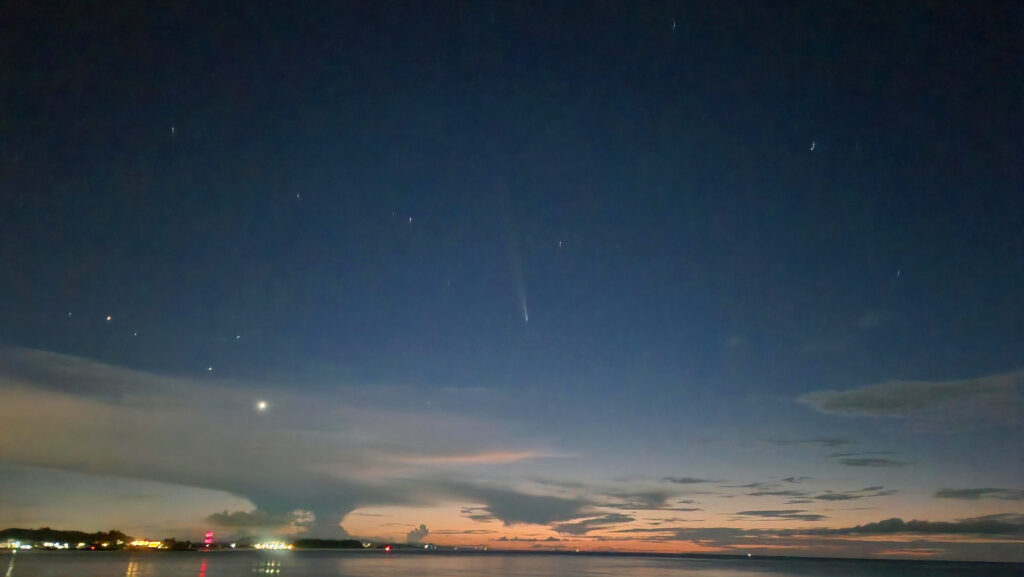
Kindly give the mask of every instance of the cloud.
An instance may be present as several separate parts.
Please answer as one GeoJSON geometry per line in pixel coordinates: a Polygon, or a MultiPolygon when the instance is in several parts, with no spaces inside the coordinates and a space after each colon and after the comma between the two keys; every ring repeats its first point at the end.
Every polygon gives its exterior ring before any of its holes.
{"type": "Polygon", "coordinates": [[[690,484],[711,483],[716,481],[706,479],[690,477],[664,477],[663,480],[671,483],[687,485],[690,484]]]}
{"type": "Polygon", "coordinates": [[[748,493],[745,494],[751,496],[777,496],[800,497],[805,497],[808,493],[803,491],[783,490],[762,490],[748,493]]]}
{"type": "Polygon", "coordinates": [[[452,529],[443,529],[434,531],[431,533],[438,535],[486,535],[495,534],[496,531],[485,529],[456,530],[452,529]]]}
{"type": "Polygon", "coordinates": [[[495,540],[501,542],[528,542],[533,543],[556,542],[562,541],[563,540],[552,536],[543,539],[537,538],[527,538],[515,536],[511,537],[503,536],[495,540]]]}
{"type": "Polygon", "coordinates": [[[547,524],[580,518],[584,509],[594,505],[590,500],[529,494],[503,488],[479,486],[462,483],[451,483],[451,494],[480,503],[484,506],[463,508],[463,515],[477,521],[499,520],[506,526],[518,524],[547,524]]]}
{"type": "Polygon", "coordinates": [[[406,534],[406,539],[408,544],[416,544],[421,542],[430,532],[425,524],[420,524],[418,527],[413,529],[406,534]]]}
{"type": "Polygon", "coordinates": [[[759,482],[750,483],[738,485],[720,485],[721,488],[772,488],[777,486],[777,483],[759,482]]]}
{"type": "Polygon", "coordinates": [[[847,493],[826,492],[813,497],[814,500],[836,501],[851,500],[855,500],[864,498],[864,495],[859,495],[847,493]]]}
{"type": "Polygon", "coordinates": [[[907,465],[907,462],[883,458],[873,458],[869,457],[861,458],[849,457],[840,459],[839,463],[846,466],[861,467],[901,467],[907,465]]]}
{"type": "Polygon", "coordinates": [[[999,521],[1014,524],[1024,525],[1024,513],[1001,513],[997,514],[994,514],[957,520],[960,521],[999,521]]]}
{"type": "Polygon", "coordinates": [[[1024,501],[1024,490],[1018,489],[992,488],[944,489],[937,491],[934,495],[935,498],[967,500],[994,499],[1013,501],[1024,501]]]}
{"type": "Polygon", "coordinates": [[[1024,396],[1021,392],[1023,371],[955,381],[891,381],[840,391],[829,390],[806,393],[797,398],[798,402],[822,413],[847,416],[902,418],[908,417],[963,420],[985,419],[1005,424],[1018,424],[1024,422],[1024,396]]]}
{"type": "Polygon", "coordinates": [[[869,455],[892,455],[897,454],[893,451],[866,451],[862,452],[846,452],[832,453],[827,456],[830,458],[855,457],[869,455]]]}
{"type": "Polygon", "coordinates": [[[873,497],[886,496],[897,494],[899,492],[894,489],[886,489],[881,486],[871,486],[860,490],[842,491],[837,491],[827,490],[811,497],[812,499],[822,501],[836,501],[855,500],[873,497]]]}
{"type": "Polygon", "coordinates": [[[740,511],[735,514],[747,517],[756,517],[772,519],[780,519],[809,521],[817,521],[828,518],[823,515],[806,513],[805,510],[791,510],[758,510],[740,511]]]}
{"type": "Polygon", "coordinates": [[[649,490],[647,491],[613,491],[609,492],[609,496],[616,499],[621,499],[625,502],[619,502],[603,503],[602,506],[611,508],[635,510],[666,510],[673,509],[667,505],[668,500],[676,496],[676,492],[665,490],[649,490]]]}
{"type": "MultiPolygon", "coordinates": [[[[810,503],[816,501],[844,501],[891,495],[898,492],[881,486],[867,487],[863,489],[843,490],[798,490],[773,482],[759,482],[736,486],[726,486],[730,488],[738,488],[757,489],[743,494],[747,496],[760,497],[787,497],[792,498],[786,503],[810,503]]],[[[809,477],[792,477],[781,480],[791,484],[801,482],[809,477]]]]}
{"type": "Polygon", "coordinates": [[[762,490],[746,493],[747,496],[753,496],[758,497],[767,496],[793,497],[803,503],[818,501],[836,501],[857,500],[872,497],[885,496],[895,494],[896,490],[887,490],[879,486],[856,490],[839,491],[829,490],[816,493],[808,491],[784,490],[762,490]]]}
{"type": "MultiPolygon", "coordinates": [[[[601,541],[634,540],[638,534],[645,540],[656,542],[685,542],[712,550],[763,555],[835,556],[841,552],[843,556],[866,558],[919,557],[924,553],[931,557],[980,561],[1002,560],[1020,562],[1024,560],[1024,515],[1001,514],[953,521],[907,521],[892,519],[850,527],[807,527],[796,529],[774,529],[723,527],[643,527],[616,529],[608,532],[622,537],[601,536],[601,541]]],[[[755,511],[758,517],[777,518],[778,511],[755,511]]]]}
{"type": "Polygon", "coordinates": [[[1019,521],[1008,521],[1003,518],[982,517],[950,522],[938,522],[913,520],[906,522],[899,518],[893,518],[873,523],[846,528],[794,531],[787,534],[826,535],[870,535],[893,534],[935,534],[958,535],[968,534],[985,535],[1024,535],[1024,524],[1019,521]]]}
{"type": "Polygon", "coordinates": [[[766,439],[765,441],[771,443],[784,446],[789,445],[793,445],[815,447],[824,447],[829,448],[843,446],[852,444],[852,441],[840,438],[812,438],[808,439],[766,439]]]}
{"type": "Polygon", "coordinates": [[[379,391],[339,386],[345,402],[327,400],[321,395],[306,396],[293,389],[283,396],[278,386],[156,375],[56,353],[21,349],[0,350],[0,389],[4,389],[4,402],[0,404],[0,459],[9,463],[112,477],[159,481],[175,485],[216,490],[247,498],[256,508],[251,512],[219,513],[210,520],[226,524],[261,526],[277,523],[296,510],[313,511],[309,536],[344,536],[339,520],[358,507],[378,505],[429,505],[448,500],[482,504],[487,514],[508,524],[561,522],[579,518],[588,501],[522,493],[513,488],[448,480],[457,472],[446,472],[445,466],[484,467],[553,452],[541,450],[508,448],[508,438],[516,438],[508,424],[439,410],[424,411],[417,403],[404,408],[402,398],[380,409],[379,391]],[[256,398],[269,399],[271,409],[262,413],[252,409],[256,398]],[[155,450],[170,443],[190,450],[155,450]],[[47,423],[46,431],[39,431],[39,422],[47,423]],[[410,454],[422,457],[420,461],[407,459],[410,454]]]}
{"type": "Polygon", "coordinates": [[[298,511],[282,515],[271,515],[262,511],[257,510],[248,512],[239,511],[215,513],[207,516],[205,520],[209,523],[217,526],[229,528],[276,528],[294,524],[305,525],[313,521],[313,516],[307,511],[298,511]]]}
{"type": "Polygon", "coordinates": [[[621,514],[609,514],[603,516],[581,520],[576,522],[553,525],[552,529],[560,534],[577,536],[584,535],[593,530],[606,528],[610,526],[631,522],[635,520],[632,516],[621,514]]]}

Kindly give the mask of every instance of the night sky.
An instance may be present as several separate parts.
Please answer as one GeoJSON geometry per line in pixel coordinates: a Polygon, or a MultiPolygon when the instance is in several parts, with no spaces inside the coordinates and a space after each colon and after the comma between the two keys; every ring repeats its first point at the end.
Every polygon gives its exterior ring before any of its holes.
{"type": "Polygon", "coordinates": [[[697,3],[456,2],[104,4],[15,2],[0,5],[0,526],[120,529],[139,537],[307,535],[498,547],[886,556],[1024,561],[1024,10],[1019,2],[733,2],[697,3]]]}

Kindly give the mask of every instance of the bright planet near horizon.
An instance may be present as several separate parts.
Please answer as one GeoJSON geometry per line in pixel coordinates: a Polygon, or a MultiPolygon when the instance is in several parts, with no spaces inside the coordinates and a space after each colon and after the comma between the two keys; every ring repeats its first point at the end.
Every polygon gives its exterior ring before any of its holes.
{"type": "Polygon", "coordinates": [[[117,529],[136,539],[279,543],[305,539],[355,540],[417,547],[666,553],[823,557],[1024,562],[1024,2],[520,2],[514,1],[289,3],[254,0],[243,3],[3,3],[0,10],[0,375],[0,528],[117,529]]]}

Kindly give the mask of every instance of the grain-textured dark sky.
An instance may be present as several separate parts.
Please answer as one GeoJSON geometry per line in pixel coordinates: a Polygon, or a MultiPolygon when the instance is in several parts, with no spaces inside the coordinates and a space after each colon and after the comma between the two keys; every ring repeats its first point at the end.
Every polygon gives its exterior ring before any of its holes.
{"type": "Polygon", "coordinates": [[[965,543],[992,538],[947,527],[918,550],[946,556],[1007,558],[1021,544],[1024,340],[1024,65],[1024,11],[1013,3],[509,3],[505,2],[88,6],[15,2],[4,5],[0,93],[0,341],[4,343],[0,482],[24,498],[0,501],[0,524],[90,524],[89,483],[111,487],[104,522],[151,532],[189,532],[209,525],[296,526],[295,510],[313,511],[316,531],[330,532],[341,517],[348,532],[395,538],[425,522],[439,542],[561,538],[590,546],[692,549],[705,536],[722,548],[748,542],[831,540],[872,555],[844,529],[893,517],[938,522],[998,515],[1000,545],[965,543]],[[59,508],[34,494],[38,487],[64,487],[59,508]],[[148,451],[134,445],[164,441],[175,448],[148,451]]]}

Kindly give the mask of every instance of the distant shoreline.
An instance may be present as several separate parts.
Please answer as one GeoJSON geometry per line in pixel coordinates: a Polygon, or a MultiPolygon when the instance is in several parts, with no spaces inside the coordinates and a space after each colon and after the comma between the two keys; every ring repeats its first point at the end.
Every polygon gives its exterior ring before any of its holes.
{"type": "Polygon", "coordinates": [[[200,554],[255,554],[267,556],[284,555],[322,554],[327,553],[345,555],[410,556],[414,555],[435,556],[567,556],[680,559],[711,560],[724,561],[834,563],[927,565],[986,566],[1001,566],[1024,569],[1024,562],[971,560],[876,558],[802,556],[752,555],[697,553],[633,552],[611,551],[549,551],[537,550],[450,548],[426,550],[413,546],[404,546],[386,552],[383,548],[299,548],[287,551],[267,551],[250,548],[239,549],[223,548],[210,549],[202,548],[172,550],[120,549],[57,551],[59,550],[33,549],[28,551],[0,550],[8,554],[52,555],[87,554],[103,553],[108,554],[149,554],[160,555],[177,553],[200,554]]]}

